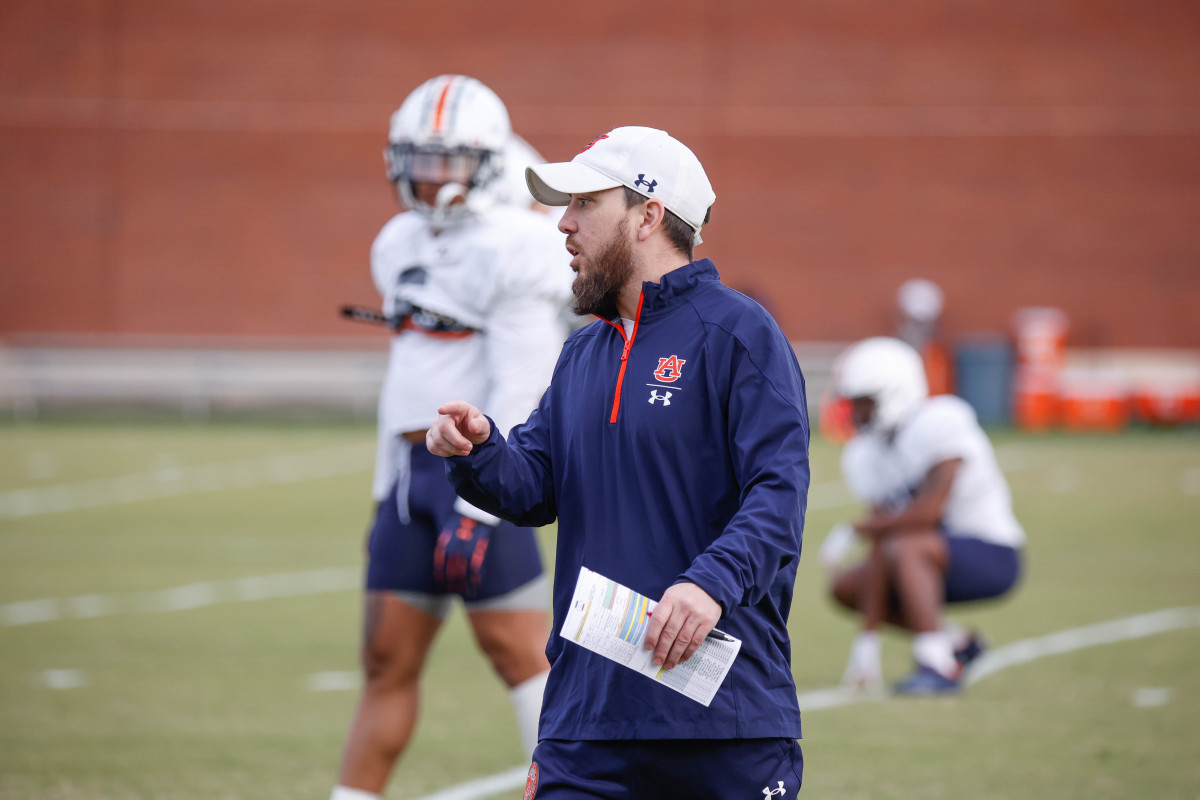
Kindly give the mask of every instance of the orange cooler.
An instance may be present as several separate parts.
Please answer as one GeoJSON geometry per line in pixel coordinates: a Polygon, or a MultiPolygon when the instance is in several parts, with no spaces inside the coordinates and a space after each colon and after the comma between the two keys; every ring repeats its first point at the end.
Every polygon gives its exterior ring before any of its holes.
{"type": "Polygon", "coordinates": [[[1125,428],[1129,424],[1131,406],[1129,394],[1118,381],[1097,377],[1062,381],[1060,388],[1061,417],[1063,425],[1067,430],[1076,431],[1114,432],[1125,428]]]}
{"type": "Polygon", "coordinates": [[[1015,376],[1014,407],[1014,421],[1017,427],[1025,430],[1041,432],[1048,430],[1057,424],[1059,417],[1059,400],[1056,374],[1046,369],[1023,366],[1018,368],[1015,376]]]}
{"type": "Polygon", "coordinates": [[[1143,383],[1134,392],[1134,409],[1138,419],[1151,424],[1168,426],[1193,423],[1200,421],[1200,379],[1194,381],[1164,380],[1143,383]]]}

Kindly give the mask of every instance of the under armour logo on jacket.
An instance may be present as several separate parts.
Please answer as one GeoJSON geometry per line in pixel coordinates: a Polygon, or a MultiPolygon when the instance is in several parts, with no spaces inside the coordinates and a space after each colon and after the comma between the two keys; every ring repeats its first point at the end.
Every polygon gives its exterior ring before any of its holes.
{"type": "Polygon", "coordinates": [[[764,795],[767,800],[777,795],[782,798],[786,794],[786,790],[783,781],[778,781],[778,788],[773,789],[766,787],[762,790],[764,795]]]}
{"type": "Polygon", "coordinates": [[[651,391],[651,395],[648,402],[653,405],[657,401],[661,401],[664,406],[670,405],[670,399],[673,392],[667,391],[661,394],[660,395],[656,389],[651,391]]]}
{"type": "Polygon", "coordinates": [[[657,184],[657,180],[645,181],[645,173],[640,173],[637,180],[633,183],[635,187],[641,186],[645,186],[648,193],[653,193],[657,184]]]}

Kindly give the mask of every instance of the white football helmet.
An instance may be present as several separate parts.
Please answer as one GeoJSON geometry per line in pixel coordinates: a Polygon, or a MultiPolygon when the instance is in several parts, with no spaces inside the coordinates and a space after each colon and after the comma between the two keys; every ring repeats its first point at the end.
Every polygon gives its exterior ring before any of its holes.
{"type": "Polygon", "coordinates": [[[546,163],[544,158],[527,142],[514,132],[511,136],[505,151],[505,169],[490,191],[499,203],[530,209],[536,202],[531,194],[525,179],[525,171],[527,167],[546,163]]]}
{"type": "Polygon", "coordinates": [[[391,118],[387,147],[384,154],[388,178],[393,182],[405,207],[420,212],[438,229],[453,225],[492,201],[487,189],[497,183],[504,168],[504,152],[512,133],[507,108],[493,91],[476,79],[460,75],[443,75],[427,81],[412,92],[391,118]],[[414,183],[443,184],[433,205],[417,199],[414,183]]]}
{"type": "Polygon", "coordinates": [[[847,398],[871,397],[875,402],[875,411],[864,429],[890,432],[903,422],[928,395],[928,386],[923,363],[917,352],[909,345],[897,339],[885,337],[873,337],[861,341],[850,347],[840,358],[835,368],[835,382],[838,393],[847,398]]]}

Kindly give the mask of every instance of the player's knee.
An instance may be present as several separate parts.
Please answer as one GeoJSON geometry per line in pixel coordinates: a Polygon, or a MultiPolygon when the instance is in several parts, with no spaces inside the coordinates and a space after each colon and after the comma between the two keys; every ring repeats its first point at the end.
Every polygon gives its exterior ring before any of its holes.
{"type": "Polygon", "coordinates": [[[920,560],[928,557],[938,537],[937,532],[931,529],[929,531],[889,537],[882,543],[882,553],[886,563],[891,567],[906,560],[920,560]]]}
{"type": "Polygon", "coordinates": [[[880,552],[886,564],[890,567],[900,561],[905,555],[905,544],[904,537],[893,536],[886,539],[881,543],[880,552]]]}
{"type": "Polygon", "coordinates": [[[424,654],[416,652],[401,642],[381,641],[377,639],[365,644],[360,655],[364,676],[369,686],[379,689],[402,687],[417,682],[424,660],[424,654]]]}
{"type": "Polygon", "coordinates": [[[530,676],[544,670],[547,666],[544,653],[544,642],[538,642],[527,636],[519,635],[518,631],[498,631],[490,630],[477,632],[477,641],[480,648],[488,659],[499,676],[510,686],[515,685],[530,676]]]}
{"type": "Polygon", "coordinates": [[[885,561],[889,566],[893,566],[907,559],[919,557],[924,549],[924,544],[918,535],[912,534],[888,537],[882,544],[882,553],[885,561]]]}
{"type": "Polygon", "coordinates": [[[478,645],[487,658],[491,661],[498,671],[502,671],[502,667],[506,666],[519,659],[521,650],[517,638],[507,632],[490,630],[486,631],[479,631],[476,636],[478,645]]]}
{"type": "Polygon", "coordinates": [[[840,605],[850,610],[857,610],[857,587],[854,581],[847,576],[842,576],[832,582],[830,589],[830,594],[833,600],[840,605]]]}

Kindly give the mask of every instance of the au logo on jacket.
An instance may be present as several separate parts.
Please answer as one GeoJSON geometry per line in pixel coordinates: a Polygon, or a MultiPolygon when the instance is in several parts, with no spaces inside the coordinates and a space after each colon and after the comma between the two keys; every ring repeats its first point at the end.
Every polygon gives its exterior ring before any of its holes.
{"type": "Polygon", "coordinates": [[[673,354],[671,356],[658,359],[658,367],[653,373],[655,378],[665,383],[672,383],[680,377],[682,367],[687,361],[673,354]]]}

